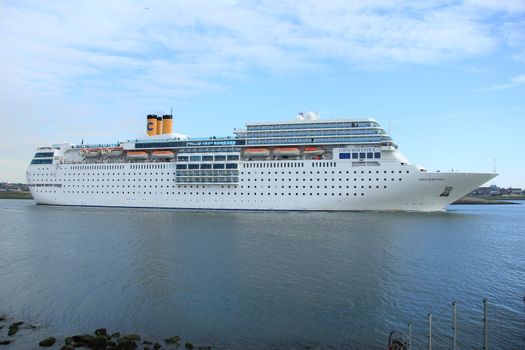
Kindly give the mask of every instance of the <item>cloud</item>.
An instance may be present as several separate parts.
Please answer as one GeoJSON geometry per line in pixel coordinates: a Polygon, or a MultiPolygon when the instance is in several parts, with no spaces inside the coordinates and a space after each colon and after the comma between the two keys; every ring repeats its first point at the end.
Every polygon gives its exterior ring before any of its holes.
{"type": "Polygon", "coordinates": [[[508,82],[499,84],[484,89],[481,91],[486,91],[503,90],[513,88],[525,84],[525,74],[521,75],[520,75],[512,77],[508,82]]]}
{"type": "Polygon", "coordinates": [[[520,84],[524,84],[525,82],[525,74],[517,76],[516,76],[512,78],[511,79],[512,84],[516,85],[520,84]]]}
{"type": "MultiPolygon", "coordinates": [[[[384,67],[400,64],[431,64],[487,53],[498,44],[497,32],[483,21],[495,13],[523,11],[518,2],[502,2],[486,1],[482,3],[426,2],[422,4],[409,2],[371,1],[356,4],[337,1],[317,1],[287,2],[261,1],[252,3],[203,1],[199,0],[181,4],[152,1],[147,5],[122,0],[109,3],[105,1],[83,1],[72,3],[42,3],[22,2],[22,6],[4,5],[4,17],[0,25],[1,43],[7,54],[0,61],[8,78],[30,84],[43,84],[45,88],[58,93],[72,89],[72,84],[93,80],[97,82],[93,89],[125,90],[146,96],[152,85],[160,86],[165,92],[204,91],[217,88],[212,82],[241,74],[251,69],[273,72],[293,71],[323,67],[324,63],[336,61],[349,63],[361,68],[384,67]]],[[[510,42],[515,43],[518,30],[512,21],[505,29],[510,42]]],[[[90,86],[80,85],[81,91],[90,90],[90,86]]]]}
{"type": "Polygon", "coordinates": [[[86,94],[97,96],[117,92],[141,97],[145,100],[164,94],[183,96],[220,90],[221,80],[238,77],[251,70],[280,73],[320,69],[333,62],[340,62],[364,69],[411,64],[433,64],[486,54],[498,46],[502,35],[519,58],[525,45],[523,25],[519,19],[525,12],[523,1],[435,1],[423,2],[378,0],[354,3],[331,0],[321,2],[312,0],[279,2],[266,0],[250,2],[199,0],[181,3],[177,2],[148,1],[147,5],[125,0],[108,1],[95,0],[71,2],[28,2],[4,3],[0,25],[0,44],[3,49],[0,65],[1,76],[11,83],[55,96],[86,94]]]}
{"type": "MultiPolygon", "coordinates": [[[[20,1],[0,4],[0,74],[2,81],[0,88],[0,119],[2,123],[16,115],[31,124],[30,130],[14,129],[9,140],[2,140],[1,148],[12,154],[20,151],[15,141],[46,129],[48,138],[78,137],[96,127],[107,115],[112,114],[114,120],[137,115],[160,106],[168,106],[201,95],[221,93],[228,89],[229,83],[256,74],[310,74],[330,72],[330,67],[340,65],[354,69],[373,70],[412,65],[433,65],[487,55],[505,44],[516,59],[524,58],[525,46],[523,20],[525,9],[523,1],[498,0],[468,1],[433,0],[424,2],[379,0],[348,2],[334,0],[318,1],[314,0],[290,1],[261,0],[252,2],[199,0],[184,2],[114,0],[82,0],[71,2],[20,1]],[[80,130],[71,124],[71,114],[84,116],[89,122],[80,130]]],[[[522,84],[510,81],[507,85],[522,84]]],[[[504,84],[497,88],[509,88],[504,84]]]]}

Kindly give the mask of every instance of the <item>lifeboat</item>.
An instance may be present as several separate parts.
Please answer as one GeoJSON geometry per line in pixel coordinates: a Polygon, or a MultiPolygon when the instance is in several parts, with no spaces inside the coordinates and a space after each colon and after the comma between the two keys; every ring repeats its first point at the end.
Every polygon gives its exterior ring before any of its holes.
{"type": "Polygon", "coordinates": [[[123,152],[123,149],[120,147],[117,147],[113,148],[108,148],[105,153],[106,156],[109,157],[118,157],[122,156],[123,152]]]}
{"type": "Polygon", "coordinates": [[[152,157],[156,159],[172,159],[174,156],[174,152],[170,151],[153,151],[152,153],[152,157]]]}
{"type": "Polygon", "coordinates": [[[100,149],[90,148],[86,148],[81,150],[81,154],[85,157],[88,158],[94,158],[99,157],[101,153],[100,149]]]}
{"type": "Polygon", "coordinates": [[[127,158],[130,159],[147,159],[148,157],[148,153],[144,151],[131,151],[127,152],[127,158]]]}
{"type": "Polygon", "coordinates": [[[274,155],[279,156],[299,156],[301,152],[299,148],[293,147],[283,147],[281,148],[277,148],[273,151],[274,155]]]}
{"type": "Polygon", "coordinates": [[[249,148],[244,150],[244,155],[250,157],[266,157],[270,155],[270,151],[269,149],[261,148],[249,148]]]}
{"type": "Polygon", "coordinates": [[[304,150],[304,154],[307,155],[322,155],[325,151],[325,150],[320,148],[314,147],[305,147],[304,150]]]}

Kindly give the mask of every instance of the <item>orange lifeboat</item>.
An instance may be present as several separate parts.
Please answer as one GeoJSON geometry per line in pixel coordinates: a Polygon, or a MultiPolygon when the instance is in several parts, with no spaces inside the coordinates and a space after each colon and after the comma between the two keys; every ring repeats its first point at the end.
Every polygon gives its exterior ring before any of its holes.
{"type": "Polygon", "coordinates": [[[123,152],[123,151],[122,147],[115,147],[111,148],[107,148],[105,151],[105,155],[108,157],[118,157],[122,156],[123,152]]]}
{"type": "Polygon", "coordinates": [[[100,149],[96,148],[85,148],[81,150],[81,153],[84,157],[89,158],[94,158],[99,157],[101,153],[100,149]]]}
{"type": "Polygon", "coordinates": [[[307,155],[322,155],[325,151],[325,150],[320,148],[314,147],[305,147],[304,150],[304,154],[307,155]]]}
{"type": "Polygon", "coordinates": [[[174,152],[172,151],[153,151],[152,153],[152,157],[156,159],[172,159],[174,156],[174,152]]]}
{"type": "Polygon", "coordinates": [[[244,155],[250,157],[266,157],[270,155],[270,150],[265,148],[249,148],[244,150],[244,155]]]}
{"type": "Polygon", "coordinates": [[[273,151],[274,155],[279,156],[299,156],[301,152],[299,148],[293,147],[280,147],[282,148],[277,148],[273,151]]]}
{"type": "Polygon", "coordinates": [[[144,151],[128,151],[127,154],[127,158],[130,159],[147,159],[148,157],[148,153],[144,151]]]}

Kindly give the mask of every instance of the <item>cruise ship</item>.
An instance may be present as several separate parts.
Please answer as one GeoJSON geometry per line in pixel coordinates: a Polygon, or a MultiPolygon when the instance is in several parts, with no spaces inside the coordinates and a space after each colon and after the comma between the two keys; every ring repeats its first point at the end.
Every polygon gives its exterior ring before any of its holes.
{"type": "Polygon", "coordinates": [[[384,129],[372,118],[357,119],[321,120],[315,112],[299,113],[295,119],[288,121],[247,123],[244,129],[235,129],[233,135],[228,137],[193,138],[173,132],[173,115],[147,115],[147,135],[142,138],[111,144],[82,144],[62,143],[38,148],[27,170],[27,182],[36,203],[51,205],[165,208],[229,210],[380,211],[439,211],[497,175],[490,173],[430,172],[421,166],[413,165],[398,151],[398,147],[384,129]]]}

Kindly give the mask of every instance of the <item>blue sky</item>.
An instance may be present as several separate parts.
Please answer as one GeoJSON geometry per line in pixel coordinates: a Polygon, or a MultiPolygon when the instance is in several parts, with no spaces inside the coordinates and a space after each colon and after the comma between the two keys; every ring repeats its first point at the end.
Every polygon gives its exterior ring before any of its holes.
{"type": "Polygon", "coordinates": [[[169,2],[165,1],[20,1],[2,0],[0,4],[0,118],[3,134],[0,140],[0,181],[25,182],[25,170],[37,146],[63,141],[110,142],[135,138],[144,134],[146,113],[166,113],[173,106],[175,131],[193,136],[231,135],[233,128],[240,128],[248,121],[289,120],[302,111],[318,111],[323,119],[372,117],[390,131],[400,150],[413,163],[424,165],[430,170],[492,172],[495,158],[499,176],[490,182],[502,186],[525,187],[525,164],[521,149],[522,132],[525,128],[525,2],[521,0],[429,1],[424,2],[377,0],[355,2],[335,1],[222,1],[206,0],[169,2]]]}

